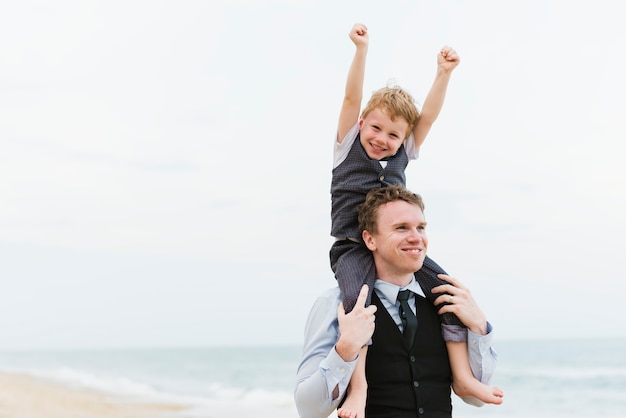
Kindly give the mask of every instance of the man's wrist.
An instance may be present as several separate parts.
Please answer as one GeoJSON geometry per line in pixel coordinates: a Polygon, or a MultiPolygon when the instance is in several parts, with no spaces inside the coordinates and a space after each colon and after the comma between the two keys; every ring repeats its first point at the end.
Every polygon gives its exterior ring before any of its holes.
{"type": "Polygon", "coordinates": [[[352,344],[348,344],[341,340],[341,337],[337,342],[334,347],[336,352],[343,360],[347,362],[351,362],[357,359],[360,349],[359,347],[356,347],[352,344]]]}
{"type": "Polygon", "coordinates": [[[486,335],[488,332],[488,328],[487,321],[485,320],[480,322],[469,327],[468,326],[469,330],[475,334],[480,335],[486,335]]]}

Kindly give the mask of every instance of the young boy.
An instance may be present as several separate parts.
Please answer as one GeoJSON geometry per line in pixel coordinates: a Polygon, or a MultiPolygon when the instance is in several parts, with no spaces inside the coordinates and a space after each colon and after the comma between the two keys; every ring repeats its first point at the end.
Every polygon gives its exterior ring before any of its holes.
{"type": "MultiPolygon", "coordinates": [[[[331,215],[332,221],[331,235],[336,239],[330,251],[330,262],[342,292],[343,305],[346,312],[351,312],[363,283],[369,286],[368,305],[374,288],[375,270],[371,253],[362,242],[358,226],[357,209],[370,189],[397,183],[405,186],[406,181],[404,172],[409,160],[417,158],[419,149],[442,107],[451,73],[460,61],[454,49],[443,47],[437,58],[438,70],[432,87],[424,103],[421,116],[411,95],[399,87],[388,87],[375,91],[361,114],[361,106],[366,57],[369,41],[366,25],[355,24],[348,35],[357,48],[347,78],[345,94],[339,118],[331,187],[332,205],[331,215]]],[[[502,402],[501,389],[483,384],[474,378],[470,370],[467,352],[467,330],[453,313],[442,314],[442,331],[448,349],[455,393],[462,398],[476,398],[483,402],[498,404],[502,402]]],[[[367,393],[367,382],[365,376],[365,361],[367,350],[366,345],[362,350],[350,383],[345,401],[338,410],[338,417],[364,418],[367,393]]],[[[423,267],[416,274],[416,279],[432,303],[438,296],[429,290],[445,282],[437,276],[447,274],[427,256],[423,267]]]]}

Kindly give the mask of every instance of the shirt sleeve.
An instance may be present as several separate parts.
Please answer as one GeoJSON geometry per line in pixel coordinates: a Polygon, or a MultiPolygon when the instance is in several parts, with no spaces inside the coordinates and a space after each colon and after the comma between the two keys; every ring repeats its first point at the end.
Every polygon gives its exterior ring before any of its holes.
{"type": "Polygon", "coordinates": [[[340,165],[346,158],[359,132],[359,126],[358,121],[350,130],[340,144],[338,141],[334,141],[333,164],[333,169],[340,165]]]}
{"type": "MultiPolygon", "coordinates": [[[[483,335],[475,334],[468,329],[468,354],[470,367],[475,378],[483,383],[487,385],[491,385],[494,378],[497,361],[497,353],[493,347],[494,335],[493,328],[490,323],[487,323],[487,334],[483,335]]],[[[477,398],[470,397],[462,398],[464,402],[476,406],[481,406],[485,404],[477,398]]]]}
{"type": "Polygon", "coordinates": [[[414,137],[412,132],[407,139],[406,139],[404,144],[405,146],[405,151],[409,160],[414,160],[418,158],[419,156],[419,147],[417,150],[415,147],[415,142],[414,137]]]}
{"type": "Polygon", "coordinates": [[[344,396],[357,360],[346,362],[337,354],[334,347],[338,337],[337,309],[339,304],[339,288],[336,292],[328,293],[317,300],[310,312],[305,328],[305,338],[302,359],[297,372],[297,378],[294,396],[297,409],[301,418],[327,418],[338,405],[344,396]]]}

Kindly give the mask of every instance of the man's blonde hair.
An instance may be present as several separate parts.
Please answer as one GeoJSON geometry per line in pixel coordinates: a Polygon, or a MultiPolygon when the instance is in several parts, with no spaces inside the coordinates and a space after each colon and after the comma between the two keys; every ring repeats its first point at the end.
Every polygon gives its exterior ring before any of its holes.
{"type": "Polygon", "coordinates": [[[414,99],[410,93],[398,86],[386,87],[374,91],[363,111],[361,117],[365,118],[375,109],[379,109],[385,112],[388,117],[394,122],[398,117],[404,119],[408,124],[408,129],[405,138],[407,138],[413,130],[420,116],[420,113],[415,104],[414,99]]]}

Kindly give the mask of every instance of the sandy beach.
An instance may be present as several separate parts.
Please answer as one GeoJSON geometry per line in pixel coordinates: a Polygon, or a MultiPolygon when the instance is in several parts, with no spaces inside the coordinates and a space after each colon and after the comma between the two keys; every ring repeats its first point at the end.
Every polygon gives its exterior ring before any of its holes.
{"type": "Polygon", "coordinates": [[[179,416],[178,412],[186,410],[186,406],[157,403],[145,403],[95,391],[71,388],[49,381],[35,378],[24,374],[0,373],[0,418],[171,418],[179,416]]]}

